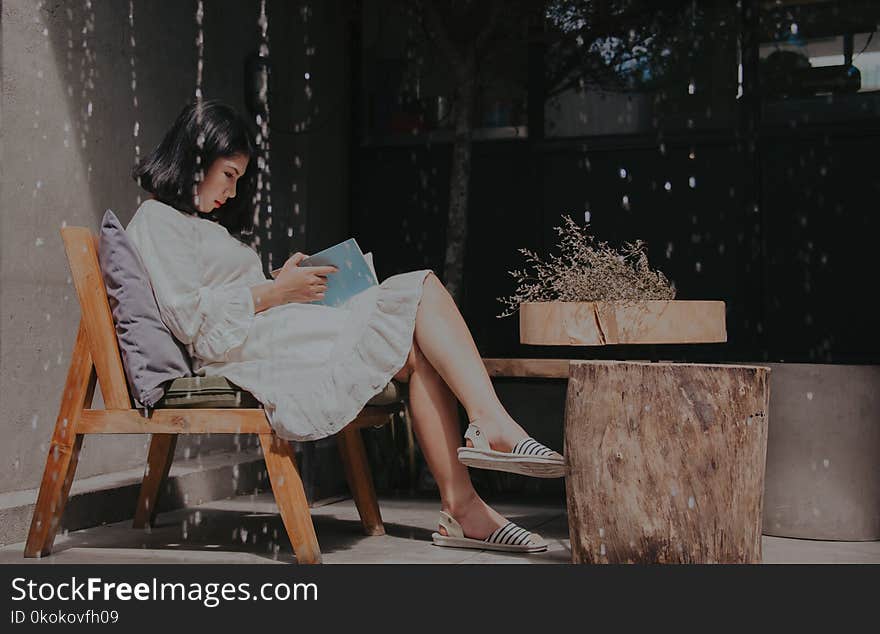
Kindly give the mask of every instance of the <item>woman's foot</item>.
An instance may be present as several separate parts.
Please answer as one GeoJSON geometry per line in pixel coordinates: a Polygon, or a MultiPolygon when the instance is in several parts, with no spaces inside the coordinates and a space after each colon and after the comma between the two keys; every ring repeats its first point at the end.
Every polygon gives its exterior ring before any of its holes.
{"type": "MultiPolygon", "coordinates": [[[[494,450],[508,452],[520,442],[529,437],[526,431],[509,416],[498,416],[496,417],[486,417],[474,418],[469,421],[469,426],[476,426],[480,431],[483,437],[494,450]]],[[[474,447],[473,441],[466,437],[465,446],[474,447]]]]}
{"type": "MultiPolygon", "coordinates": [[[[498,513],[488,505],[475,493],[474,496],[462,503],[458,503],[454,506],[444,506],[442,510],[454,517],[463,530],[464,536],[477,539],[484,539],[490,535],[499,528],[507,524],[508,520],[498,513]]],[[[441,535],[446,535],[446,530],[441,526],[439,531],[441,535]]]]}

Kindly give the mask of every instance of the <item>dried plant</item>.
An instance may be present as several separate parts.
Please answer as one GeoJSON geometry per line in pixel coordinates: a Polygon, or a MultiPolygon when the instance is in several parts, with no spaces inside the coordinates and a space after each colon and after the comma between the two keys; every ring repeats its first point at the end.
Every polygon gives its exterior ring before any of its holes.
{"type": "Polygon", "coordinates": [[[517,281],[517,289],[512,296],[497,299],[507,307],[498,318],[513,315],[523,302],[563,301],[567,302],[590,301],[616,301],[669,300],[675,297],[675,287],[661,272],[652,270],[648,263],[645,243],[640,240],[616,249],[587,233],[588,224],[581,228],[570,216],[563,216],[563,226],[554,228],[560,238],[558,255],[550,255],[549,261],[544,261],[535,253],[527,249],[520,249],[532,271],[525,269],[508,272],[517,281]]]}

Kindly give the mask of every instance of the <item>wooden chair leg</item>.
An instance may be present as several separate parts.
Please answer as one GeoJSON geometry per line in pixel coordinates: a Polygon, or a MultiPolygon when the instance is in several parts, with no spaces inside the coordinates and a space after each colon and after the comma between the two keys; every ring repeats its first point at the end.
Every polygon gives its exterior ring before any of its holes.
{"type": "Polygon", "coordinates": [[[177,442],[178,434],[153,434],[148,455],[147,465],[136,508],[133,523],[133,528],[143,528],[153,525],[157,512],[158,503],[162,487],[167,478],[172,463],[177,442]]]}
{"type": "Polygon", "coordinates": [[[373,536],[384,535],[385,531],[379,508],[373,481],[360,428],[349,425],[337,433],[337,441],[347,481],[361,519],[366,534],[373,536]]]}
{"type": "Polygon", "coordinates": [[[85,329],[80,325],[66,381],[60,409],[53,434],[24,552],[24,557],[41,557],[51,553],[57,531],[62,517],[74,476],[84,435],[74,433],[81,411],[91,405],[97,377],[89,354],[85,329]]]}
{"type": "Polygon", "coordinates": [[[260,434],[260,440],[274,496],[298,562],[309,564],[321,563],[321,554],[311,516],[308,502],[300,476],[297,469],[293,449],[290,442],[279,438],[274,434],[260,434]]]}

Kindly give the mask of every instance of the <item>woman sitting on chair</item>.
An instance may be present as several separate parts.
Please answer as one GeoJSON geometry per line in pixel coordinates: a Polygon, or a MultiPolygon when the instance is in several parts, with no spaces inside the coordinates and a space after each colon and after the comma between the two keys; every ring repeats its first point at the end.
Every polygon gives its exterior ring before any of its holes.
{"type": "Polygon", "coordinates": [[[153,196],[140,206],[127,228],[150,278],[163,321],[189,351],[197,374],[223,376],[252,393],[263,404],[271,426],[279,437],[301,441],[318,439],[339,432],[392,378],[409,383],[409,396],[415,434],[440,491],[442,508],[439,531],[433,535],[436,545],[527,552],[546,550],[545,540],[508,521],[482,501],[471,484],[466,465],[543,477],[563,476],[563,457],[529,437],[500,404],[469,330],[451,297],[431,270],[423,270],[395,275],[355,297],[345,309],[310,303],[323,298],[334,267],[298,266],[306,256],[299,252],[288,259],[275,279],[266,278],[258,253],[237,238],[252,231],[252,200],[256,173],[255,144],[247,122],[229,106],[214,100],[185,107],[158,147],[133,170],[134,179],[153,196]],[[470,423],[462,447],[456,398],[464,405],[470,423]]]}

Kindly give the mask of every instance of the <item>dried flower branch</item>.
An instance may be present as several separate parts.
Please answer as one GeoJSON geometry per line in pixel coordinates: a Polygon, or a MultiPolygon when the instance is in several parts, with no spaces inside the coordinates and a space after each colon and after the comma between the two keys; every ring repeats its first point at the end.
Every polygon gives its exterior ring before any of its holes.
{"type": "Polygon", "coordinates": [[[544,261],[535,253],[527,249],[519,249],[526,259],[527,268],[508,272],[517,281],[517,289],[512,296],[497,299],[507,307],[499,318],[514,315],[522,302],[564,301],[568,302],[589,301],[616,301],[669,300],[675,297],[675,286],[659,271],[654,271],[649,267],[645,243],[639,240],[634,243],[625,243],[621,249],[615,249],[586,232],[588,225],[581,227],[566,214],[562,227],[554,227],[560,239],[558,256],[551,254],[549,261],[544,261]]]}

